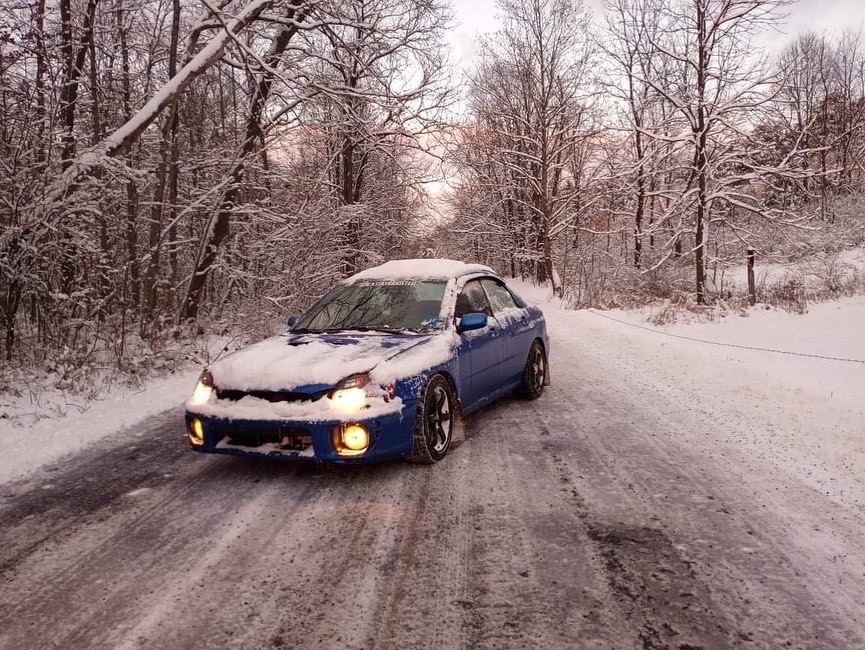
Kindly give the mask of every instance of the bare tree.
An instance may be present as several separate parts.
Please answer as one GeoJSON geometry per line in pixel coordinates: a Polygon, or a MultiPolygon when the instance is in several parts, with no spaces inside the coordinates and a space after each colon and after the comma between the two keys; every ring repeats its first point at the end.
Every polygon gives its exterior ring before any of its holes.
{"type": "Polygon", "coordinates": [[[649,215],[649,236],[654,242],[654,190],[657,184],[657,166],[662,160],[661,153],[665,147],[664,139],[652,138],[649,134],[665,121],[664,99],[653,87],[649,79],[664,78],[665,72],[658,67],[664,64],[661,58],[647,55],[661,36],[658,13],[646,12],[640,0],[608,0],[607,5],[607,39],[602,41],[611,68],[607,77],[607,89],[624,109],[617,112],[621,117],[623,130],[627,135],[632,152],[630,158],[618,158],[616,169],[611,169],[611,177],[623,181],[614,185],[622,196],[633,198],[628,208],[633,214],[633,265],[639,269],[643,262],[643,242],[647,211],[649,215]]]}
{"type": "Polygon", "coordinates": [[[412,172],[397,174],[393,181],[417,179],[418,168],[406,154],[410,149],[421,153],[428,149],[432,136],[441,128],[443,111],[452,100],[452,86],[443,47],[443,35],[451,20],[446,5],[439,0],[360,0],[350,3],[336,3],[330,10],[341,21],[334,21],[318,33],[306,34],[308,61],[304,67],[317,99],[306,104],[301,122],[327,132],[331,147],[327,178],[330,189],[338,199],[336,220],[343,223],[343,232],[339,239],[344,250],[342,275],[348,275],[358,270],[366,255],[362,243],[370,209],[372,201],[369,168],[377,159],[388,158],[394,170],[408,164],[412,172]]]}
{"type": "Polygon", "coordinates": [[[526,237],[538,281],[551,281],[557,292],[561,292],[561,283],[553,263],[553,243],[556,237],[572,227],[576,214],[573,209],[579,186],[573,177],[575,153],[582,141],[593,132],[589,102],[592,92],[588,70],[592,55],[587,36],[587,17],[581,5],[570,0],[508,0],[500,3],[503,27],[481,44],[480,62],[470,76],[469,98],[472,116],[477,122],[477,131],[467,131],[458,160],[472,173],[477,184],[486,188],[500,214],[500,222],[520,233],[516,239],[526,237]]]}
{"type": "Polygon", "coordinates": [[[230,179],[214,212],[212,223],[208,225],[206,237],[199,250],[183,304],[181,318],[194,320],[197,316],[200,304],[201,293],[221,245],[230,233],[230,219],[231,211],[238,201],[246,162],[256,152],[263,137],[262,122],[265,107],[284,52],[310,12],[302,0],[290,0],[267,54],[260,63],[254,82],[243,142],[230,173],[230,179]]]}
{"type": "Polygon", "coordinates": [[[0,320],[5,328],[4,353],[10,360],[17,350],[33,357],[60,347],[82,358],[113,346],[119,364],[125,356],[123,340],[136,323],[154,346],[170,316],[192,319],[241,291],[257,300],[266,286],[288,295],[268,297],[279,302],[333,277],[331,261],[354,249],[358,265],[405,250],[416,218],[423,210],[424,140],[437,126],[450,89],[440,42],[449,17],[443,3],[412,0],[333,2],[326,0],[169,1],[45,2],[0,7],[6,29],[0,37],[0,187],[0,320]],[[328,176],[336,167],[332,156],[345,146],[296,162],[288,154],[301,123],[309,134],[340,133],[354,143],[352,200],[365,204],[368,215],[353,247],[338,245],[343,234],[332,229],[340,203],[328,176]],[[322,260],[305,262],[306,271],[296,276],[284,268],[283,283],[265,282],[267,264],[283,263],[281,248],[268,249],[264,242],[306,246],[313,236],[322,260]],[[356,88],[340,79],[339,68],[346,67],[357,79],[356,88]],[[39,343],[21,349],[21,335],[39,343]],[[329,56],[335,46],[340,52],[341,64],[329,56]],[[304,108],[315,96],[318,108],[304,108]]]}
{"type": "MultiPolygon", "coordinates": [[[[665,122],[641,131],[651,139],[671,143],[681,154],[681,181],[675,187],[674,209],[691,212],[695,274],[695,291],[698,304],[706,300],[706,265],[711,225],[715,223],[736,227],[731,217],[738,209],[770,219],[780,219],[778,210],[766,206],[751,188],[782,171],[776,168],[768,169],[757,164],[748,144],[748,128],[756,123],[772,96],[772,76],[765,61],[755,60],[747,45],[755,34],[778,21],[788,0],[682,0],[673,4],[651,0],[638,0],[632,6],[645,24],[657,25],[657,29],[645,30],[646,45],[640,55],[658,62],[641,72],[638,79],[649,86],[672,109],[665,122]]],[[[614,20],[611,25],[614,30],[619,24],[614,20]]]]}

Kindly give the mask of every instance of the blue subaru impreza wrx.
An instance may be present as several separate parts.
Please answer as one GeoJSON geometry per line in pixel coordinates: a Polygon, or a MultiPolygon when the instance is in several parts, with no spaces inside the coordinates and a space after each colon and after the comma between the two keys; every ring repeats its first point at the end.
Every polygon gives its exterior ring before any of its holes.
{"type": "Polygon", "coordinates": [[[403,457],[431,464],[445,457],[464,416],[515,390],[529,399],[538,399],[549,382],[548,359],[549,341],[542,311],[521,299],[488,267],[447,260],[397,260],[360,273],[339,283],[299,318],[291,318],[289,331],[234,353],[205,370],[186,405],[187,436],[195,451],[335,463],[356,463],[403,457]]]}

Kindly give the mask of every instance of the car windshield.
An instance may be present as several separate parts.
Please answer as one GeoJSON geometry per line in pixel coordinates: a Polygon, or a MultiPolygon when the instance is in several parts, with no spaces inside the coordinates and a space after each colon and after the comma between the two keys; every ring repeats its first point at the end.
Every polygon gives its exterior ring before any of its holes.
{"type": "Polygon", "coordinates": [[[400,281],[368,281],[336,287],[301,318],[292,329],[293,332],[317,332],[343,330],[353,330],[396,331],[405,330],[421,332],[435,329],[441,326],[439,315],[445,288],[445,281],[423,281],[404,280],[400,281]]]}

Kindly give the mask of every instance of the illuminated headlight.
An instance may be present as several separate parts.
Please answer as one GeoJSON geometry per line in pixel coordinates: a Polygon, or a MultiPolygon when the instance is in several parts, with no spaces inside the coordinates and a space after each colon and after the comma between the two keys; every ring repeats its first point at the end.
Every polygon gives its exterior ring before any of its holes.
{"type": "Polygon", "coordinates": [[[328,395],[330,405],[336,410],[346,414],[356,413],[368,407],[370,399],[379,399],[389,403],[395,396],[397,386],[393,383],[377,387],[371,383],[368,373],[363,373],[348,377],[337,385],[328,395]]]}
{"type": "Polygon", "coordinates": [[[366,391],[361,388],[338,389],[332,393],[330,398],[332,406],[338,410],[347,413],[353,413],[359,411],[366,406],[367,398],[366,391]]]}
{"type": "Polygon", "coordinates": [[[366,388],[369,384],[370,380],[368,374],[361,374],[351,376],[344,380],[330,393],[329,398],[331,406],[344,413],[355,413],[366,407],[367,403],[367,392],[366,388]]]}
{"type": "Polygon", "coordinates": [[[199,406],[207,403],[212,395],[214,386],[213,382],[213,378],[210,372],[205,370],[202,374],[188,403],[193,406],[199,406]]]}

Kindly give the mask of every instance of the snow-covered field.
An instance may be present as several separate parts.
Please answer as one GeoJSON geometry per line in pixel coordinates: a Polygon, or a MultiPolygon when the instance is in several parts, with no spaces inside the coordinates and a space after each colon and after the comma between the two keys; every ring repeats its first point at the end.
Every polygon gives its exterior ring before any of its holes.
{"type": "MultiPolygon", "coordinates": [[[[865,299],[863,295],[811,305],[807,314],[799,315],[763,307],[751,309],[746,316],[730,315],[716,321],[654,326],[647,322],[653,310],[569,311],[556,307],[548,289],[519,284],[519,291],[528,298],[545,305],[547,318],[573,336],[589,340],[603,351],[603,356],[662,401],[676,400],[702,416],[705,428],[693,431],[690,443],[729,448],[803,478],[830,497],[865,510],[865,299]],[[836,357],[850,360],[840,361],[817,357],[836,357]],[[732,346],[777,350],[771,352],[732,346]]],[[[556,366],[553,351],[553,376],[570,370],[556,366]]]]}
{"type": "Polygon", "coordinates": [[[172,363],[166,364],[164,359],[157,360],[158,366],[147,368],[148,361],[138,360],[139,367],[147,372],[147,378],[139,378],[133,383],[122,383],[123,376],[109,371],[93,372],[89,391],[63,389],[66,382],[55,372],[15,383],[16,392],[0,392],[0,483],[26,475],[44,465],[78,452],[103,439],[126,429],[133,429],[155,415],[179,406],[190,396],[200,372],[205,365],[242,346],[246,337],[211,335],[203,339],[188,341],[185,348],[179,346],[172,350],[172,363]]]}
{"type": "MultiPolygon", "coordinates": [[[[803,287],[815,292],[825,291],[830,285],[836,287],[862,278],[865,273],[865,248],[860,247],[842,250],[836,253],[820,253],[808,258],[787,263],[767,261],[759,258],[754,265],[755,284],[758,295],[764,294],[767,289],[793,281],[801,283],[803,287]]],[[[709,280],[720,290],[743,293],[748,290],[746,265],[742,264],[739,268],[727,269],[715,278],[711,272],[709,280]]]]}
{"type": "Polygon", "coordinates": [[[766,461],[810,482],[823,493],[849,505],[865,506],[865,332],[865,298],[860,297],[814,306],[804,317],[781,312],[757,312],[748,319],[733,317],[719,324],[676,325],[665,329],[675,334],[732,344],[851,359],[840,361],[719,346],[669,337],[615,323],[622,357],[627,360],[630,352],[642,362],[633,371],[655,391],[682,401],[705,417],[705,430],[692,432],[695,444],[702,437],[725,444],[756,459],[766,461]]]}

